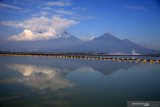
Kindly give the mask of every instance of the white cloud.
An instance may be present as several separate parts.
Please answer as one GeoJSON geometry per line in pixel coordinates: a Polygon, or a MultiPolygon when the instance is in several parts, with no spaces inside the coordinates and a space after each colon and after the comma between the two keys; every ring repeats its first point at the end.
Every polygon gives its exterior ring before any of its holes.
{"type": "Polygon", "coordinates": [[[134,10],[145,10],[145,7],[143,6],[123,6],[126,8],[134,10]]]}
{"type": "Polygon", "coordinates": [[[37,38],[37,36],[36,38],[31,30],[29,30],[25,29],[24,31],[17,35],[14,35],[8,38],[9,40],[22,41],[29,40],[33,40],[37,38]]]}
{"type": "Polygon", "coordinates": [[[8,26],[15,26],[17,23],[13,21],[3,21],[5,22],[0,22],[1,25],[8,26]]]}
{"type": "Polygon", "coordinates": [[[34,16],[54,16],[52,15],[57,16],[62,16],[71,15],[69,16],[73,15],[72,16],[76,14],[71,11],[66,10],[62,9],[53,9],[47,10],[43,9],[43,10],[37,13],[31,15],[34,16]]]}
{"type": "Polygon", "coordinates": [[[22,8],[15,6],[10,5],[8,4],[0,3],[0,8],[7,8],[19,10],[22,10],[22,8]]]}
{"type": "Polygon", "coordinates": [[[71,12],[63,9],[58,9],[56,10],[53,11],[59,14],[66,15],[73,15],[75,14],[71,12]]]}
{"type": "Polygon", "coordinates": [[[46,11],[40,11],[40,15],[44,16],[48,16],[46,15],[50,14],[46,11]]]}
{"type": "Polygon", "coordinates": [[[31,10],[30,9],[26,9],[19,7],[7,4],[3,3],[0,3],[0,8],[7,8],[11,10],[11,9],[15,10],[19,12],[30,12],[31,10]]]}
{"type": "Polygon", "coordinates": [[[70,26],[77,23],[77,21],[63,18],[57,17],[48,18],[43,16],[44,17],[38,17],[29,19],[22,22],[18,22],[10,21],[2,22],[1,24],[5,25],[6,26],[10,26],[24,29],[23,32],[22,32],[17,35],[15,35],[8,37],[9,40],[16,41],[30,41],[41,40],[45,40],[49,39],[58,38],[58,34],[59,35],[70,26]]]}
{"type": "MultiPolygon", "coordinates": [[[[52,13],[46,10],[39,11],[38,13],[33,13],[33,14],[31,14],[32,17],[41,17],[41,16],[53,16],[51,13],[52,13]]],[[[55,15],[54,16],[55,16],[55,15]]]]}
{"type": "Polygon", "coordinates": [[[60,6],[58,7],[71,6],[72,4],[73,3],[66,1],[57,1],[55,2],[51,1],[53,2],[48,2],[44,5],[49,6],[60,6]]]}

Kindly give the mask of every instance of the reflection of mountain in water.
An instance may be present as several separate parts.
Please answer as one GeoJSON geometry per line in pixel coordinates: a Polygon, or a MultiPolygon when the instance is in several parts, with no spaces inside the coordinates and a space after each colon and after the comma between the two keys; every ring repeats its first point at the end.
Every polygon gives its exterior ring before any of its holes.
{"type": "Polygon", "coordinates": [[[75,85],[76,84],[66,79],[65,76],[70,73],[74,71],[83,72],[87,71],[88,72],[93,72],[97,71],[101,72],[105,75],[108,75],[120,69],[128,69],[136,64],[126,63],[107,62],[102,61],[98,61],[94,62],[90,61],[86,61],[85,63],[78,63],[80,62],[76,60],[75,62],[68,62],[68,63],[65,61],[61,62],[57,61],[54,63],[52,61],[52,67],[45,66],[41,66],[25,64],[8,64],[8,67],[13,70],[16,71],[18,71],[22,76],[22,78],[18,78],[15,80],[14,81],[22,83],[33,88],[41,89],[45,89],[49,88],[53,90],[56,90],[65,88],[74,87],[75,85]]]}
{"type": "Polygon", "coordinates": [[[7,83],[16,82],[21,83],[34,88],[41,89],[46,89],[51,88],[49,89],[55,90],[67,88],[74,87],[76,84],[71,81],[67,79],[68,74],[75,71],[78,72],[85,72],[85,71],[94,73],[96,71],[100,72],[105,75],[112,75],[112,73],[122,69],[126,70],[138,64],[133,63],[121,62],[113,62],[97,60],[87,60],[73,59],[69,59],[49,58],[29,57],[2,57],[0,61],[1,65],[0,66],[1,69],[5,69],[7,70],[4,70],[5,72],[8,71],[6,77],[1,78],[0,82],[9,82],[7,83]],[[7,65],[7,67],[7,68],[4,67],[6,66],[3,65],[7,65]],[[15,71],[13,72],[9,72],[13,70],[15,71]],[[10,70],[6,69],[9,67],[10,70]],[[19,72],[14,72],[17,71],[19,72]],[[13,76],[8,76],[11,75],[13,76]]]}
{"type": "MultiPolygon", "coordinates": [[[[74,70],[84,67],[86,67],[94,69],[96,71],[98,71],[104,74],[105,75],[109,75],[118,70],[122,69],[126,70],[129,69],[134,66],[138,64],[134,63],[120,62],[114,62],[110,61],[112,62],[106,61],[97,61],[87,60],[71,59],[52,59],[54,60],[50,59],[52,60],[51,63],[48,64],[49,66],[56,67],[60,69],[62,69],[62,71],[65,71],[64,74],[65,75],[72,71],[76,71],[74,70]]],[[[43,66],[46,62],[41,61],[41,63],[43,66]]],[[[34,63],[37,65],[37,62],[34,63]]]]}
{"type": "Polygon", "coordinates": [[[99,65],[92,65],[91,67],[94,69],[96,69],[105,75],[111,75],[112,73],[117,71],[121,69],[125,70],[129,69],[137,64],[131,63],[122,63],[118,62],[120,63],[116,62],[108,62],[110,63],[106,63],[99,65]]]}
{"type": "Polygon", "coordinates": [[[53,58],[48,58],[30,57],[11,57],[9,60],[7,57],[3,57],[2,61],[4,61],[1,63],[9,63],[14,65],[15,63],[19,64],[30,65],[35,65],[40,66],[38,67],[42,69],[46,67],[55,68],[53,69],[57,68],[62,71],[60,73],[64,75],[66,75],[72,71],[76,71],[74,70],[80,68],[84,67],[88,67],[100,72],[104,74],[104,75],[108,75],[111,74],[116,71],[122,69],[126,70],[132,67],[137,65],[136,63],[120,62],[107,61],[95,60],[87,60],[75,59],[71,59],[53,58]]]}
{"type": "MultiPolygon", "coordinates": [[[[127,63],[113,62],[95,61],[96,62],[90,61],[86,61],[85,63],[81,64],[76,63],[76,62],[65,65],[61,65],[62,68],[65,68],[69,70],[70,71],[75,71],[76,69],[85,68],[84,72],[85,71],[98,71],[107,76],[107,75],[111,75],[112,73],[117,71],[121,69],[125,70],[129,69],[134,66],[138,64],[132,63],[127,63]]],[[[67,71],[66,73],[68,73],[67,71]]]]}

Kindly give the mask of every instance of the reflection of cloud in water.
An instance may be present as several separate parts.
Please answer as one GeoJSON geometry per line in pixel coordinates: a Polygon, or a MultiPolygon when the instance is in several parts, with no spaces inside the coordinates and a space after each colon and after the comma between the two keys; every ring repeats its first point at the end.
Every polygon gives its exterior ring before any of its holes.
{"type": "Polygon", "coordinates": [[[17,82],[23,83],[34,88],[42,89],[46,89],[49,88],[55,90],[64,88],[71,87],[75,86],[75,84],[64,78],[64,77],[61,70],[56,68],[51,68],[44,66],[45,67],[32,65],[16,64],[11,64],[13,65],[9,65],[8,67],[13,70],[17,70],[19,72],[23,75],[23,78],[17,79],[17,82]]]}
{"type": "Polygon", "coordinates": [[[81,67],[73,71],[84,72],[96,72],[96,70],[91,67],[87,67],[83,66],[85,67],[81,67]]]}
{"type": "MultiPolygon", "coordinates": [[[[2,79],[0,82],[6,82],[10,83],[15,81],[21,83],[25,84],[34,88],[42,89],[46,89],[49,88],[53,90],[61,89],[74,86],[76,85],[72,82],[66,79],[65,76],[66,75],[69,73],[76,71],[79,72],[92,72],[92,73],[96,72],[100,72],[104,75],[109,75],[116,71],[120,69],[122,69],[126,70],[136,65],[137,64],[119,63],[100,63],[102,62],[94,63],[88,63],[84,65],[79,65],[75,63],[68,63],[67,65],[62,63],[59,66],[55,64],[52,65],[57,66],[59,67],[57,68],[56,66],[55,68],[46,66],[41,66],[22,64],[8,64],[8,67],[13,70],[18,71],[24,77],[20,78],[12,78],[5,80],[2,81],[2,79]]],[[[64,63],[66,63],[65,61],[64,63]]]]}

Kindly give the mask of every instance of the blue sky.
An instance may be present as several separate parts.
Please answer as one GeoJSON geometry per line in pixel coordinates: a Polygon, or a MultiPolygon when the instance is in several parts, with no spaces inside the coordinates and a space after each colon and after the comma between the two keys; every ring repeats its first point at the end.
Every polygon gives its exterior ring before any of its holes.
{"type": "Polygon", "coordinates": [[[53,36],[66,30],[70,33],[80,38],[85,39],[89,39],[95,37],[100,36],[104,33],[108,32],[114,35],[119,38],[124,39],[126,38],[131,40],[144,46],[160,50],[160,1],[158,0],[0,0],[0,38],[2,39],[7,38],[11,40],[20,41],[29,40],[27,41],[33,40],[52,39],[57,37],[53,36]]]}

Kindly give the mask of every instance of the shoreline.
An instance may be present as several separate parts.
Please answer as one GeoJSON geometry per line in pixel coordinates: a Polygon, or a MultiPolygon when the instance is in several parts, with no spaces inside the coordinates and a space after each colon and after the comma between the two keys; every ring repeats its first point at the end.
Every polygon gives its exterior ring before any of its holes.
{"type": "Polygon", "coordinates": [[[47,53],[33,52],[35,53],[27,52],[9,52],[7,53],[0,53],[0,56],[25,56],[36,57],[40,57],[57,58],[67,58],[74,59],[91,60],[99,60],[120,62],[127,62],[142,63],[147,64],[145,63],[156,64],[160,64],[160,58],[157,57],[160,57],[159,53],[157,56],[157,54],[155,55],[151,54],[141,55],[143,54],[139,55],[114,55],[102,54],[98,54],[82,53],[47,53]],[[138,58],[138,56],[141,57],[149,57],[147,58],[138,58]],[[152,59],[150,58],[153,57],[152,59]],[[154,59],[155,58],[157,59],[154,59]]]}

